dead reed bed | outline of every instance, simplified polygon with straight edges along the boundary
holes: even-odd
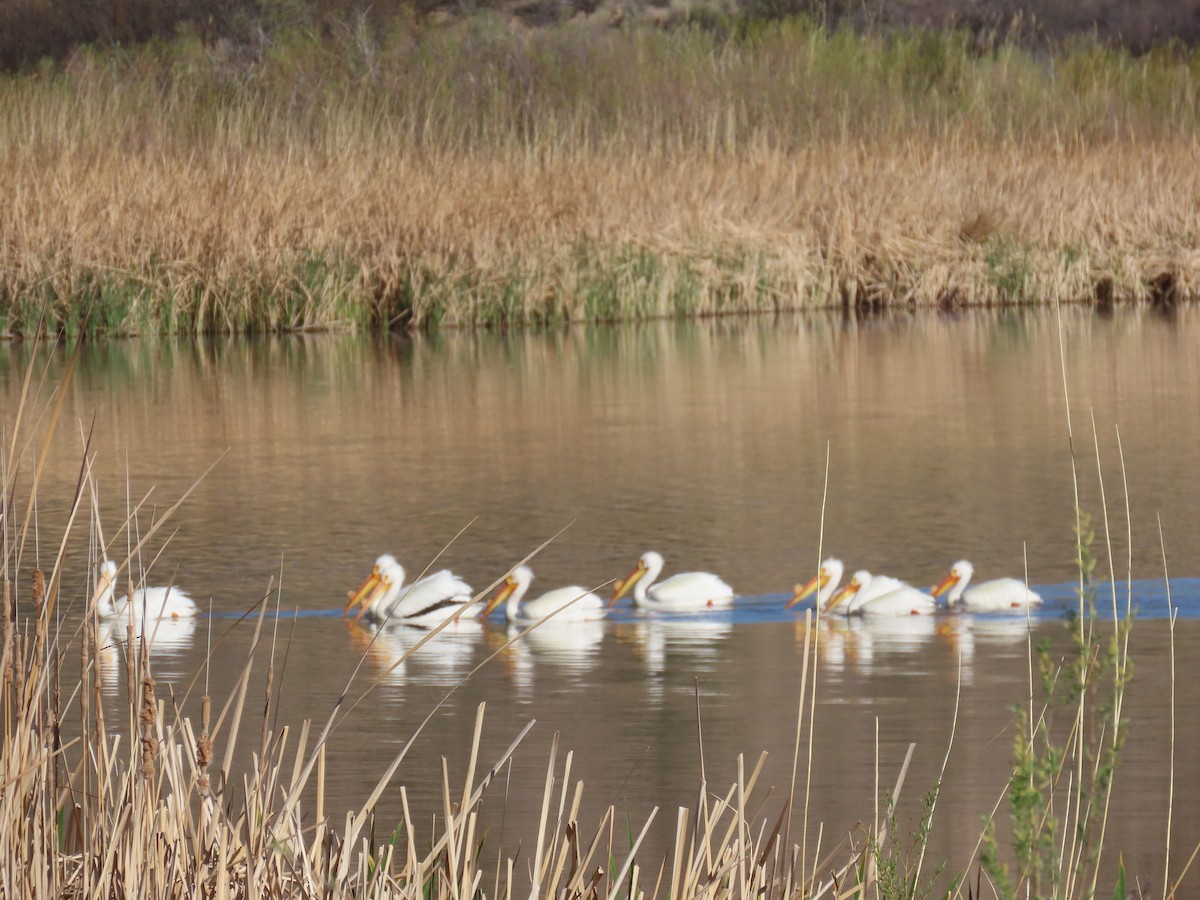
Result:
[[[1138,57],[1085,44],[1042,57],[1003,43],[982,50],[955,32],[904,32],[881,38],[834,31],[800,20],[746,28],[740,35],[685,28],[665,32],[570,25],[529,33],[484,15],[438,26],[401,23],[388,30],[354,21],[327,38],[289,31],[247,48],[186,38],[128,50],[78,51],[66,62],[0,80],[0,334],[28,334],[44,310],[58,332],[235,331],[359,326],[462,326],[702,315],[830,305],[969,304],[1150,298],[1167,303],[1194,296],[1200,283],[1199,58],[1178,49]]]

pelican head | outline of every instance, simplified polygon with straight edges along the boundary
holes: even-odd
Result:
[[[515,594],[519,596],[523,594],[533,580],[534,575],[530,567],[523,565],[513,570],[505,579],[502,585],[488,602],[480,618],[486,618],[497,608]]]
[[[785,609],[789,609],[817,591],[819,599],[820,592],[830,585],[835,587],[840,582],[844,569],[843,563],[838,559],[830,557],[822,563],[816,576],[804,585],[797,585],[792,599],[786,604]]]
[[[117,573],[117,566],[113,560],[106,560],[98,567],[98,576],[96,588],[96,596],[97,612],[102,619],[115,615],[115,608],[113,602],[114,587]]]
[[[823,610],[826,615],[842,603],[853,597],[869,584],[872,579],[871,574],[863,569],[853,574],[849,583],[830,597]]]
[[[384,554],[378,557],[371,572],[358,589],[348,592],[348,601],[343,611],[343,617],[347,616],[350,610],[356,606],[361,605],[366,609],[365,600],[379,584],[384,570],[399,565],[395,557],[390,554]]]
[[[640,581],[647,576],[647,573],[653,573],[650,577],[651,583],[663,567],[664,559],[657,551],[648,551],[643,553],[635,567],[626,578],[617,582],[614,587],[614,592],[609,603],[610,607],[624,596]]]
[[[389,557],[389,561],[381,567],[378,582],[366,597],[361,600],[361,608],[354,618],[361,619],[367,612],[382,606],[385,598],[392,599],[404,585],[405,572],[402,566],[393,558]]]
[[[964,559],[954,563],[946,577],[931,591],[933,597],[938,598],[948,590],[951,592],[947,600],[948,605],[953,605],[959,598],[973,574],[973,565]]]

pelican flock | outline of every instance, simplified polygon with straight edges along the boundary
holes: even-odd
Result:
[[[634,608],[643,612],[686,613],[730,608],[738,597],[731,586],[710,572],[686,572],[658,581],[666,561],[657,551],[646,551],[626,578],[616,581],[609,601],[578,585],[554,589],[530,601],[523,601],[535,575],[527,564],[514,568],[486,604],[477,601],[469,585],[446,569],[405,587],[403,568],[390,553],[379,557],[370,575],[357,590],[351,591],[343,613],[379,625],[398,623],[432,626],[452,617],[487,619],[498,608],[510,624],[528,625],[552,618],[561,623],[599,621],[621,599],[631,593]],[[783,609],[790,609],[815,594],[814,605],[825,614],[876,617],[927,615],[950,609],[978,612],[1003,612],[1042,603],[1041,597],[1017,579],[1004,578],[969,587],[974,568],[965,559],[955,563],[946,578],[928,593],[893,577],[857,570],[843,588],[844,564],[839,558],[829,557],[822,562],[816,575],[803,585],[797,585]],[[946,594],[945,608],[937,602]]]
[[[525,626],[551,619],[561,624],[600,622],[620,599],[631,593],[634,608],[643,613],[691,613],[730,608],[738,597],[732,587],[714,573],[689,571],[658,581],[665,564],[662,554],[647,550],[627,576],[617,581],[609,601],[578,585],[556,588],[532,600],[524,601],[535,574],[527,564],[513,569],[487,603],[476,597],[470,585],[449,570],[440,570],[407,585],[404,567],[390,553],[379,556],[370,573],[357,589],[350,591],[342,614],[375,626],[404,625],[432,628],[452,619],[485,619],[500,608],[509,624]],[[1001,578],[972,585],[973,567],[966,559],[954,563],[946,576],[928,594],[901,580],[859,569],[843,588],[845,564],[833,556],[820,564],[817,574],[805,584],[797,586],[783,609],[788,609],[815,595],[814,604],[825,615],[892,617],[927,615],[942,611],[1004,613],[1042,605],[1042,598],[1020,579]],[[176,587],[145,587],[135,590],[132,597],[113,598],[118,566],[110,559],[100,564],[94,602],[100,619],[166,620],[193,619],[198,613],[194,600]],[[945,607],[937,601],[945,596]]]

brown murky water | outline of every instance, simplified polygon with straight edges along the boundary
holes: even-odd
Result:
[[[281,724],[325,718],[366,653],[352,696],[383,680],[330,740],[328,810],[359,804],[426,714],[505,638],[502,628],[462,626],[433,640],[399,668],[383,674],[420,636],[399,631],[372,636],[335,615],[380,552],[392,551],[417,572],[464,528],[440,559],[481,589],[546,539],[559,535],[534,561],[536,589],[624,576],[643,549],[662,551],[671,570],[715,570],[744,596],[732,613],[665,619],[622,613],[603,625],[529,635],[453,691],[417,740],[380,808],[398,818],[402,783],[426,834],[440,805],[440,756],[461,779],[477,704],[486,700],[485,757],[497,755],[529,719],[538,721],[515,758],[507,801],[494,794],[488,844],[509,853],[531,845],[552,734],[573,751],[572,776],[584,780],[588,822],[611,802],[636,831],[652,806],[662,807],[646,859],[668,846],[677,806],[693,804],[702,771],[695,716],[699,694],[705,775],[718,791],[736,779],[736,754],[770,753],[763,780],[777,789],[762,814],[773,820],[790,780],[804,633],[803,616],[781,611],[785,593],[817,568],[827,456],[823,552],[928,586],[958,557],[972,558],[980,577],[1023,573],[1049,597],[1034,634],[1068,646],[1061,613],[1072,604],[1073,498],[1057,317],[1049,310],[847,319],[831,316],[579,329],[541,334],[368,339],[341,335],[178,344],[142,341],[91,346],[82,354],[41,498],[39,552],[44,560],[56,544],[90,425],[104,536],[123,549],[125,507],[150,494],[137,519],[142,530],[225,453],[180,511],[150,581],[176,581],[212,608],[217,636],[282,573],[281,609],[306,614],[277,623],[276,714]],[[1064,310],[1061,330],[1083,504],[1100,522],[1099,445],[1118,579],[1133,556],[1136,673],[1126,711],[1134,725],[1120,772],[1109,842],[1146,886],[1161,883],[1169,752],[1166,604],[1156,516],[1161,517],[1179,607],[1174,872],[1200,837],[1200,771],[1190,750],[1200,741],[1200,476],[1200,310],[1182,309],[1170,320],[1140,309],[1102,319],[1085,310]],[[1026,626],[1010,618],[944,618],[823,628],[810,809],[828,847],[875,812],[876,782],[890,787],[910,742],[917,744],[900,824],[936,779],[948,744],[961,668],[960,716],[934,829],[933,852],[954,870],[965,865],[1012,768],[1013,705],[1028,701]],[[159,634],[158,676],[182,691],[204,662],[210,622],[176,624]],[[245,659],[252,631],[239,625],[214,653],[210,690],[223,698]],[[9,431],[30,349],[0,345],[0,387]],[[34,364],[55,385],[66,358],[39,348]],[[1117,428],[1128,480],[1133,542],[1127,541]],[[72,570],[86,568],[86,527],[69,544]],[[114,705],[125,691],[115,658],[110,689]],[[53,397],[44,389],[34,411],[45,420]],[[77,617],[83,582],[63,607]],[[1101,527],[1099,573],[1108,574]]]

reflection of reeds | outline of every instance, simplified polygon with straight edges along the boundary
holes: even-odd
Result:
[[[0,186],[10,201],[0,212],[0,330],[28,333],[43,307],[68,331],[90,313],[89,326],[100,331],[286,328],[351,323],[459,324],[670,316],[827,304],[944,303],[1155,296],[1166,301],[1195,292],[1198,268],[1190,206],[1178,199],[1200,194],[1194,134],[1200,116],[1190,59],[1162,53],[1139,58],[1084,47],[1042,60],[1011,46],[981,56],[956,34],[856,38],[797,22],[765,26],[751,37],[723,42],[700,31],[611,33],[571,27],[521,36],[468,19],[451,27],[354,33],[324,44],[297,36],[260,49],[254,62],[186,40],[139,51],[78,52],[58,72],[0,80]]]

